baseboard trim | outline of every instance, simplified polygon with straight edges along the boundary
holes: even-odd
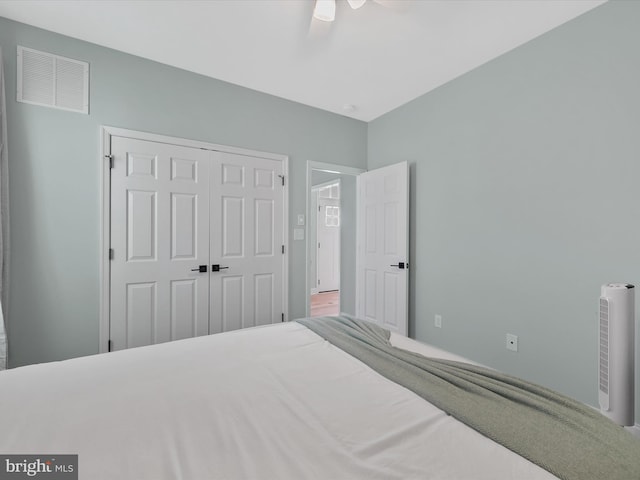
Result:
[[[626,429],[633,435],[639,438],[640,438],[640,424],[635,424],[634,426],[626,427],[624,428]]]

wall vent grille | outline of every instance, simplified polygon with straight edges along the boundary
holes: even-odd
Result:
[[[608,299],[604,298],[600,298],[599,345],[599,390],[608,395],[609,391],[609,309],[610,307]]]
[[[32,104],[87,114],[89,113],[89,67],[88,63],[24,47],[17,46],[17,101]]]

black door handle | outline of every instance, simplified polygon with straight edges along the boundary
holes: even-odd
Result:
[[[191,271],[196,271],[202,273],[206,273],[208,268],[207,265],[200,265],[199,267],[195,269],[191,269]]]
[[[405,269],[405,262],[398,262],[400,263],[393,265],[389,265],[393,267],[398,267],[400,269]],[[407,262],[406,267],[408,270],[408,264]]]
[[[221,266],[218,264],[213,264],[212,267],[212,272],[216,272],[221,270],[223,269],[227,269],[230,267],[226,266]]]

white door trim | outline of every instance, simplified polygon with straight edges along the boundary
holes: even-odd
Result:
[[[329,163],[313,161],[307,161],[306,196],[306,213],[307,225],[310,218],[311,203],[312,173],[313,170],[318,170],[340,174],[357,176],[367,170],[358,168]],[[306,235],[305,268],[305,316],[310,317],[310,290],[311,286],[309,281],[310,271],[309,262],[311,253],[315,254],[315,249],[311,243],[310,235]],[[356,199],[358,194],[356,191]]]
[[[250,156],[274,160],[282,162],[283,168],[283,174],[285,178],[283,196],[283,236],[285,244],[285,250],[283,270],[283,308],[286,322],[289,320],[288,310],[289,284],[288,280],[289,264],[289,180],[288,173],[289,157],[285,155],[258,151],[194,140],[156,134],[108,126],[100,126],[100,133],[101,140],[100,145],[99,160],[101,164],[101,196],[100,201],[101,221],[99,265],[100,279],[99,336],[99,353],[108,352],[110,334],[109,330],[110,306],[110,264],[109,253],[111,233],[110,221],[111,189],[110,163],[109,159],[110,154],[111,137],[115,136],[202,149]]]

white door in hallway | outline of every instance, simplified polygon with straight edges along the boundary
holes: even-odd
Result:
[[[317,290],[320,292],[339,290],[340,286],[340,198],[326,198],[319,195],[318,202],[317,233]]]
[[[200,265],[207,266],[209,261],[209,174],[211,151],[119,137],[113,137],[111,148],[114,166],[111,172],[111,246],[114,258],[110,261],[111,275],[110,337],[112,350],[128,348],[207,334],[209,330],[209,273],[197,271]]]
[[[281,321],[284,315],[284,213],[283,162],[269,159],[114,136],[111,141],[113,164],[111,171],[111,247],[113,255],[110,265],[110,349],[116,350]]]
[[[408,335],[408,278],[409,230],[408,215],[409,171],[407,161],[360,174],[358,178],[359,185],[358,214],[358,283],[356,304],[357,316],[374,322],[403,335]]]

